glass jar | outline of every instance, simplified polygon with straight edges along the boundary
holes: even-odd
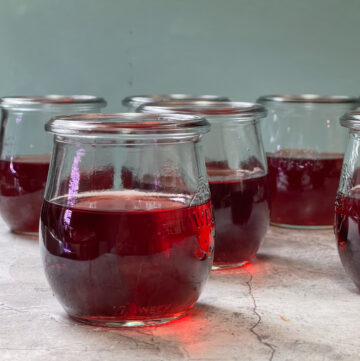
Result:
[[[268,116],[262,123],[262,129],[269,170],[269,179],[271,194],[271,223],[277,226],[295,228],[329,228],[333,223],[334,201],[338,185],[346,142],[346,132],[340,127],[338,119],[342,115],[358,105],[359,99],[345,96],[295,95],[271,95],[259,97],[258,102],[264,105],[268,111]]]
[[[360,290],[360,111],[355,111],[344,115],[341,119],[341,125],[349,129],[349,137],[344,159],[340,181],[335,204],[335,232],[339,254],[343,265],[346,271]]]
[[[40,224],[42,256],[46,275],[55,295],[70,316],[85,323],[109,326],[138,326],[163,323],[184,315],[196,302],[207,279],[212,265],[214,242],[214,222],[204,160],[200,151],[200,139],[209,129],[209,123],[203,118],[184,115],[174,116],[148,115],[132,113],[113,114],[93,114],[53,118],[46,126],[47,131],[54,134],[54,146]]]
[[[194,114],[204,116],[211,124],[211,132],[204,139],[204,149],[212,201],[214,209],[216,224],[216,238],[214,260],[214,269],[237,267],[244,265],[254,257],[266,233],[269,222],[269,196],[267,182],[267,166],[259,126],[259,119],[265,116],[265,109],[260,105],[252,103],[232,102],[209,102],[203,101],[193,102],[163,102],[146,104],[140,107],[138,111],[147,112],[170,112]]]
[[[82,95],[71,96],[47,95],[45,96],[28,96],[4,97],[0,99],[0,106],[2,111],[0,137],[0,214],[12,232],[33,237],[38,234],[40,212],[48,171],[52,146],[52,138],[44,132],[44,124],[54,115],[87,112],[97,112],[107,104],[104,99],[92,96]]]
[[[144,104],[155,102],[164,101],[202,101],[200,100],[207,101],[229,101],[230,99],[224,96],[210,95],[202,95],[180,94],[150,94],[146,95],[142,95],[128,96],[122,100],[122,104],[130,111],[135,111],[140,106]]]

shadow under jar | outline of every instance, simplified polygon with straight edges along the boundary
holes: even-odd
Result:
[[[105,99],[84,95],[69,96],[55,95],[46,95],[44,96],[32,96],[4,97],[0,99],[0,105],[2,114],[0,136],[0,214],[12,232],[29,236],[36,236],[38,233],[40,213],[49,166],[52,144],[52,139],[44,130],[45,123],[52,117],[62,114],[97,112],[106,105]]]
[[[122,101],[122,105],[126,107],[130,111],[135,112],[138,107],[145,104],[162,101],[231,101],[228,97],[223,96],[211,95],[204,95],[182,94],[148,94],[146,95],[136,95],[125,97]]]
[[[242,266],[251,260],[255,255],[266,233],[269,223],[269,194],[267,180],[267,170],[266,159],[262,144],[258,121],[265,115],[265,109],[260,105],[252,103],[232,102],[213,102],[200,101],[196,102],[167,102],[151,103],[138,108],[143,112],[171,112],[203,115],[211,124],[211,132],[204,137],[204,149],[212,201],[215,213],[216,227],[216,237],[213,269],[229,268]]]
[[[268,117],[262,121],[262,130],[268,165],[271,200],[271,223],[276,226],[295,228],[330,228],[333,223],[333,208],[341,170],[346,142],[346,132],[339,125],[339,117],[359,104],[359,99],[345,96],[323,96],[306,94],[308,95],[272,95],[259,97],[258,102],[264,105],[268,111]]]
[[[341,119],[341,125],[349,129],[349,136],[338,190],[335,205],[335,224],[334,226],[338,249],[341,261],[347,273],[351,278],[357,287],[360,289],[360,154],[360,111],[355,111],[344,115]]]
[[[202,136],[210,127],[204,118],[183,115],[173,116],[151,115],[131,113],[84,115],[54,118],[46,126],[47,131],[54,133],[54,147],[40,223],[42,257],[46,276],[57,298],[70,316],[79,321],[96,325],[113,326],[141,326],[168,322],[185,314],[196,302],[207,279],[212,266],[214,241],[214,222],[204,160],[200,152],[199,143]]]

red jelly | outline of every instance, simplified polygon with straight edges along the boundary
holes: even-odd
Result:
[[[360,289],[360,193],[349,197],[345,197],[340,194],[337,196],[335,212],[335,233],[337,240],[339,254],[343,265],[346,271],[350,276],[358,288]]]
[[[211,202],[189,207],[185,205],[181,196],[167,197],[161,194],[132,191],[112,191],[108,192],[89,192],[75,199],[61,197],[49,202],[45,200],[41,217],[41,233],[43,240],[43,257],[47,278],[56,296],[70,315],[81,320],[93,323],[102,323],[138,321],[171,319],[184,313],[195,303],[206,281],[212,262],[214,229]]]
[[[269,172],[269,178],[271,198],[271,223],[292,226],[329,226],[333,224],[334,205],[336,193],[340,177],[343,159],[343,154],[331,153],[314,154],[308,151],[298,151],[288,150],[275,153],[268,153],[267,157]]]
[[[267,230],[269,223],[269,196],[266,176],[252,178],[246,178],[241,180],[210,182],[211,199],[214,207],[216,224],[216,242],[214,258],[214,267],[218,267],[234,266],[244,264],[254,257]]]
[[[1,215],[11,230],[16,233],[33,234],[38,233],[40,212],[48,173],[50,156],[48,155],[41,155],[39,156],[24,156],[15,158],[11,160],[0,160],[0,211]]]

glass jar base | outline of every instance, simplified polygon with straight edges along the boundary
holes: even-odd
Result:
[[[284,224],[280,223],[270,222],[271,226],[275,226],[276,227],[293,229],[302,230],[315,230],[332,229],[333,227],[333,225],[298,225]]]
[[[243,262],[232,264],[213,264],[212,269],[212,271],[219,270],[225,270],[230,269],[243,267],[244,265],[248,264],[249,261],[243,261]]]
[[[97,327],[108,327],[123,328],[142,327],[159,325],[171,322],[185,316],[186,312],[183,312],[170,317],[161,318],[157,319],[131,320],[122,320],[110,317],[105,318],[74,316],[69,314],[69,317],[78,322]]]
[[[37,238],[39,237],[39,233],[37,232],[17,231],[19,230],[11,230],[12,233],[18,235],[29,238]]]

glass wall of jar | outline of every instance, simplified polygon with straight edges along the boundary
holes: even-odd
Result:
[[[57,115],[90,112],[97,112],[106,105],[105,99],[86,95],[67,96],[59,95],[46,95],[44,96],[18,96],[4,97],[0,99],[0,105],[2,113],[0,136],[0,214],[12,232],[30,236],[38,235],[39,219],[40,213],[48,171],[52,146],[52,139],[44,130],[44,126],[49,119]]]
[[[327,228],[332,226],[334,201],[338,185],[346,142],[346,132],[339,125],[339,117],[359,104],[359,99],[345,96],[293,95],[270,95],[259,97],[258,102],[263,104],[268,109],[268,117],[262,121],[262,131],[269,169],[269,179],[271,194],[271,223],[278,226],[297,228]]]
[[[197,300],[210,272],[213,258],[214,238],[214,222],[204,160],[200,150],[200,139],[209,129],[209,123],[203,118],[184,115],[174,116],[148,115],[132,113],[81,115],[55,118],[47,124],[47,131],[55,134],[54,147],[41,217],[40,234],[43,262],[47,278],[57,298],[70,316],[80,321],[92,324],[115,326],[139,326],[166,322],[181,316],[189,310]]]
[[[122,100],[122,104],[126,107],[128,111],[134,112],[140,106],[144,104],[155,102],[164,101],[229,101],[230,99],[224,96],[210,95],[203,95],[181,94],[150,94],[146,95],[136,95],[127,97]]]
[[[163,102],[146,104],[138,109],[143,112],[171,112],[196,114],[206,117],[211,124],[211,132],[204,137],[204,150],[213,206],[214,206],[216,226],[216,237],[214,261],[214,269],[228,268],[242,266],[254,257],[266,233],[269,222],[269,196],[267,182],[267,170],[266,159],[262,144],[258,120],[265,115],[265,109],[260,105],[252,103],[234,102],[213,102],[199,101],[197,102]]]
[[[339,254],[343,265],[346,271],[360,290],[360,111],[355,111],[344,115],[341,119],[341,125],[349,129],[349,134],[340,181],[335,204],[335,232]]]

